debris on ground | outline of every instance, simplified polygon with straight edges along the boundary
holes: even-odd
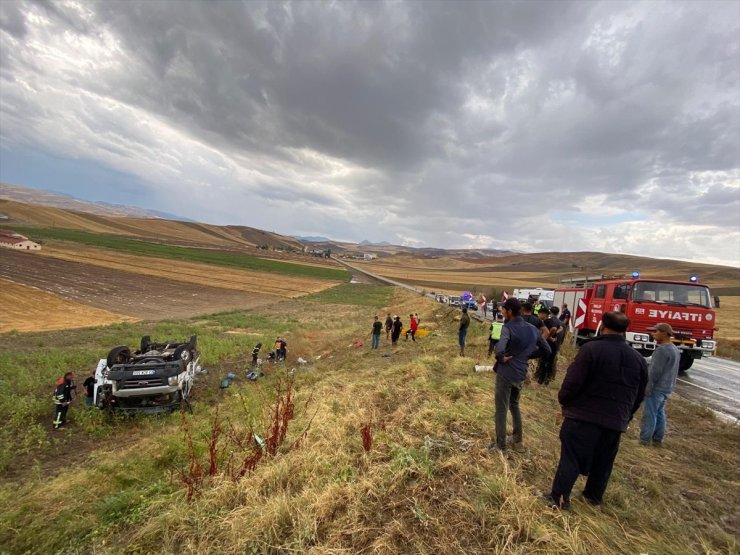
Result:
[[[297,362],[298,364],[303,365],[307,364],[309,362],[301,357],[298,357]]]
[[[475,365],[474,370],[476,372],[492,372],[494,368],[492,365]]]

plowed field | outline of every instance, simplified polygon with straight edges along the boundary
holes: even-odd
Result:
[[[13,330],[23,332],[56,330],[109,324],[126,321],[136,321],[136,318],[113,313],[109,311],[84,305],[79,303],[63,299],[58,296],[30,287],[18,284],[4,279],[0,279],[0,334]]]
[[[98,267],[113,269],[180,282],[252,293],[274,295],[290,298],[317,292],[337,284],[337,282],[297,276],[277,275],[269,273],[220,267],[205,264],[145,256],[131,255],[83,245],[68,247],[56,244],[39,251],[36,255],[83,263]]]
[[[86,264],[33,254],[0,249],[0,277],[48,292],[67,300],[131,317],[150,320],[185,317],[239,308],[250,308],[273,303],[283,298],[276,295],[259,294],[175,281],[168,279]],[[37,314],[43,314],[43,318],[59,316],[54,305],[46,305],[46,298],[38,301],[39,312],[30,311],[27,322],[30,329],[44,329]],[[10,304],[12,300],[3,287],[0,294],[3,304]],[[86,325],[97,325],[101,323],[94,315]],[[270,276],[276,281],[282,278]],[[214,275],[221,270],[213,269]],[[60,314],[66,314],[63,307]]]

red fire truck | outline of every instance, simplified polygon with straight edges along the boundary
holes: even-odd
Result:
[[[686,282],[641,278],[636,271],[632,276],[593,276],[580,283],[576,280],[570,280],[575,286],[556,289],[554,297],[554,306],[568,305],[574,313],[570,326],[579,345],[600,333],[602,315],[606,312],[617,311],[625,313],[631,322],[626,335],[627,341],[644,356],[650,356],[656,345],[647,329],[661,322],[669,323],[674,331],[673,341],[681,351],[679,371],[684,372],[693,364],[694,359],[713,355],[716,349],[713,333],[715,329],[715,313],[712,306],[709,288],[693,277]]]

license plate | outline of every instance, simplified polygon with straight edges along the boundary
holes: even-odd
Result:
[[[156,370],[152,369],[150,370],[137,370],[133,371],[133,376],[136,376],[151,375],[155,374]]]

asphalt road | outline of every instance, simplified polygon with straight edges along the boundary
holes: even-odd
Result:
[[[675,392],[686,398],[716,411],[736,422],[740,421],[740,363],[731,360],[714,357],[709,357],[694,361],[693,365],[684,376],[679,376]]]

